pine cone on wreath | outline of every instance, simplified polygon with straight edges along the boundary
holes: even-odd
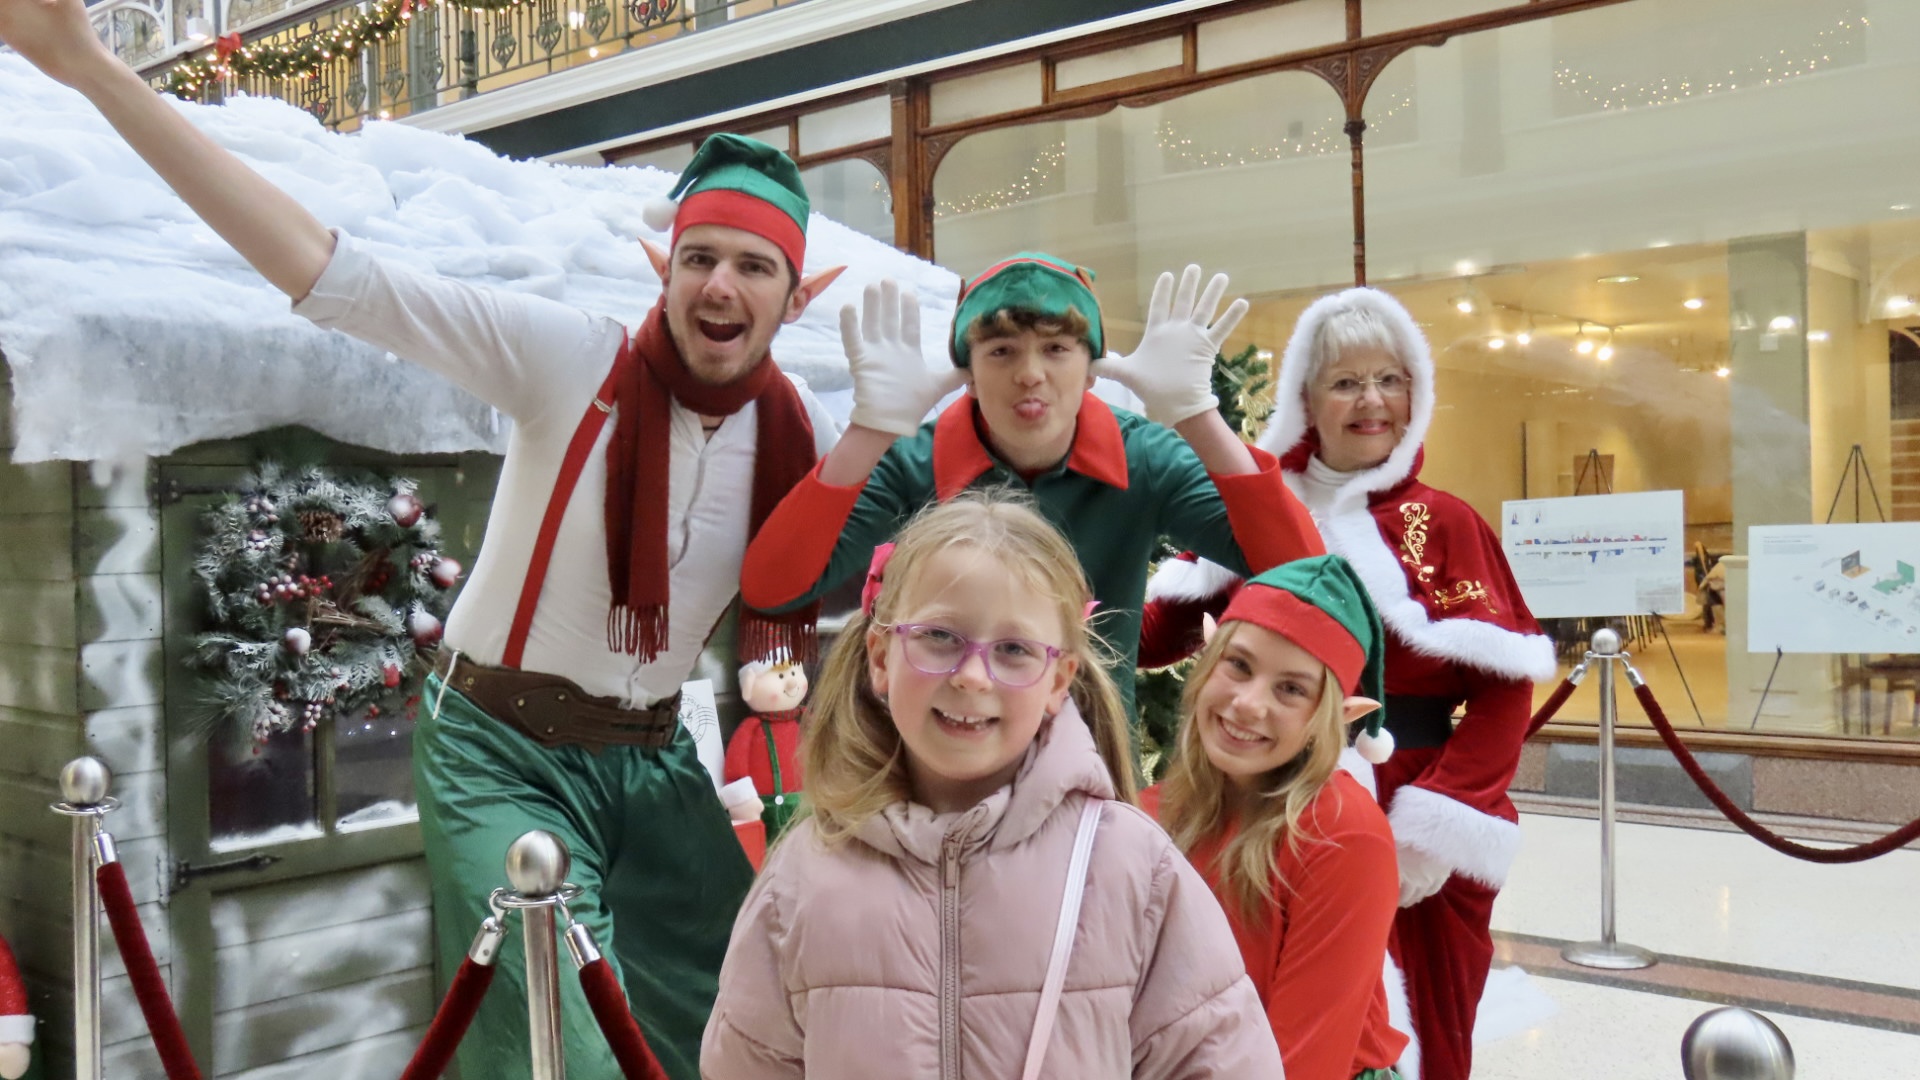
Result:
[[[299,513],[303,537],[306,541],[314,543],[336,543],[341,539],[344,529],[344,522],[340,515],[326,510],[306,510]]]

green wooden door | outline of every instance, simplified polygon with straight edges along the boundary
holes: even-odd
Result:
[[[161,463],[156,484],[161,516],[166,676],[168,866],[165,873],[175,997],[196,1056],[210,1076],[395,1075],[404,1065],[435,1005],[430,906],[410,777],[411,718],[403,714],[341,716],[256,743],[249,733],[209,727],[205,682],[185,664],[195,635],[205,628],[204,603],[191,572],[205,512],[248,471],[265,446],[288,462],[312,462],[412,478],[443,529],[442,552],[471,566],[497,476],[497,459],[481,455],[396,458],[326,442],[304,431],[285,431],[244,441],[192,448]]]

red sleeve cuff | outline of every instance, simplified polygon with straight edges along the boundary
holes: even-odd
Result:
[[[1327,553],[1310,514],[1284,482],[1278,459],[1264,449],[1248,446],[1259,470],[1253,473],[1227,476],[1209,473],[1222,498],[1235,539],[1253,575],[1287,562]]]
[[[766,612],[787,605],[805,595],[825,573],[840,536],[866,484],[841,487],[829,485],[819,479],[820,464],[790,490],[749,544],[742,567],[741,592],[743,602],[749,607]]]

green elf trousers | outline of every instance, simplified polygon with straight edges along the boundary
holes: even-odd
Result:
[[[717,978],[735,919],[752,881],[752,871],[688,731],[680,730],[668,748],[606,747],[597,753],[578,746],[543,747],[489,716],[434,677],[429,679],[414,744],[414,775],[432,890],[440,976],[450,981],[488,912],[490,891],[505,885],[504,860],[510,842],[530,829],[544,829],[562,838],[573,857],[568,879],[585,890],[569,909],[592,933],[627,994],[633,1014],[665,1070],[675,1080],[698,1080],[700,1042],[717,993]],[[462,1080],[524,1080],[530,1063],[522,923],[516,916],[498,959],[495,980],[456,1058]],[[558,943],[566,1067],[572,1080],[617,1080],[621,1074],[581,992],[564,944]]]

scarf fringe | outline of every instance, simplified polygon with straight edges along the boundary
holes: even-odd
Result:
[[[770,616],[751,610],[742,610],[736,653],[742,664],[784,655],[804,665],[817,662],[819,649],[816,608],[810,605],[807,609],[785,616]]]
[[[667,648],[668,628],[668,612],[664,606],[651,606],[637,610],[624,605],[616,605],[609,611],[607,627],[609,649],[614,651],[636,656],[644,662],[652,662]]]

